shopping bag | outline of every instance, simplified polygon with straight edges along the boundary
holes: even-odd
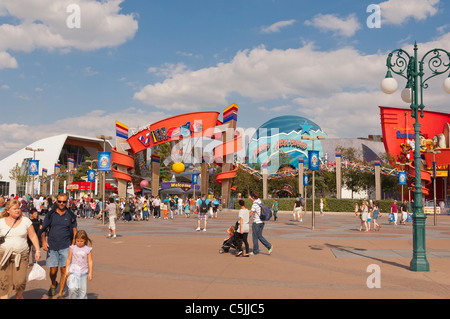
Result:
[[[394,214],[393,213],[389,213],[388,221],[390,222],[394,222],[395,220]]]
[[[28,281],[35,280],[45,280],[46,276],[46,274],[45,269],[41,267],[38,263],[34,263],[33,267],[28,276]]]

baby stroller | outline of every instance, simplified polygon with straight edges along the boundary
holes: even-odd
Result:
[[[230,238],[226,239],[223,243],[222,247],[218,250],[220,254],[229,252],[230,248],[237,249],[238,249],[239,238],[237,233],[238,225],[239,227],[239,222],[236,222],[236,224],[234,227],[234,232]]]

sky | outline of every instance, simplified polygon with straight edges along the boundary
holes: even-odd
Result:
[[[115,136],[115,120],[133,128],[142,127],[173,115],[204,110],[220,112],[234,102],[239,106],[237,127],[257,128],[272,118],[284,115],[303,116],[316,123],[332,138],[362,137],[381,133],[379,106],[408,107],[400,98],[400,93],[406,84],[401,77],[396,77],[400,87],[395,94],[387,95],[380,91],[380,84],[386,73],[386,59],[389,52],[401,48],[413,55],[413,43],[417,42],[419,56],[434,48],[450,49],[450,2],[442,0],[340,0],[303,1],[296,0],[0,0],[0,160],[39,139],[65,133],[93,137],[99,134]],[[449,112],[450,96],[442,90],[444,75],[433,79],[425,93],[426,110]]]

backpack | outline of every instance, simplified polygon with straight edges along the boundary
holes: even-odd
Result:
[[[260,216],[260,220],[263,221],[267,221],[271,219],[272,215],[272,211],[270,207],[261,203],[263,204],[259,204],[259,205],[261,209]]]
[[[208,204],[206,204],[206,200],[202,200],[202,202],[200,206],[200,213],[204,214],[207,213],[208,209]]]
[[[50,232],[52,218],[54,213],[57,211],[54,209],[48,214],[50,214],[48,218],[49,218],[50,224],[48,229],[46,230],[48,235],[49,230]],[[74,223],[76,221],[77,217],[72,211],[68,209],[67,211],[71,217],[71,222]],[[74,235],[73,230],[73,226],[72,228],[71,235],[73,240]]]

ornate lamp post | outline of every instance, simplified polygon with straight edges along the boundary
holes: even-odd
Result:
[[[420,135],[419,111],[422,118],[424,106],[423,101],[423,90],[428,88],[428,80],[438,75],[448,72],[450,68],[450,53],[442,49],[434,49],[427,52],[420,61],[418,60],[417,53],[417,43],[414,44],[414,54],[410,55],[402,49],[397,49],[388,54],[386,66],[387,66],[387,73],[385,78],[381,84],[382,91],[387,94],[391,94],[395,92],[398,86],[396,81],[392,76],[392,72],[405,78],[407,81],[406,87],[401,94],[402,98],[406,103],[410,103],[411,115],[415,120],[414,126],[415,138],[414,160],[415,166],[414,215],[413,213],[413,257],[410,264],[412,271],[429,271],[429,264],[426,257],[425,236],[425,226],[426,216],[423,209],[423,197],[421,179],[420,150],[419,134]],[[449,76],[444,82],[444,90],[450,94],[450,73]],[[424,64],[428,67],[432,74],[424,79]],[[446,63],[447,58],[449,62]]]

